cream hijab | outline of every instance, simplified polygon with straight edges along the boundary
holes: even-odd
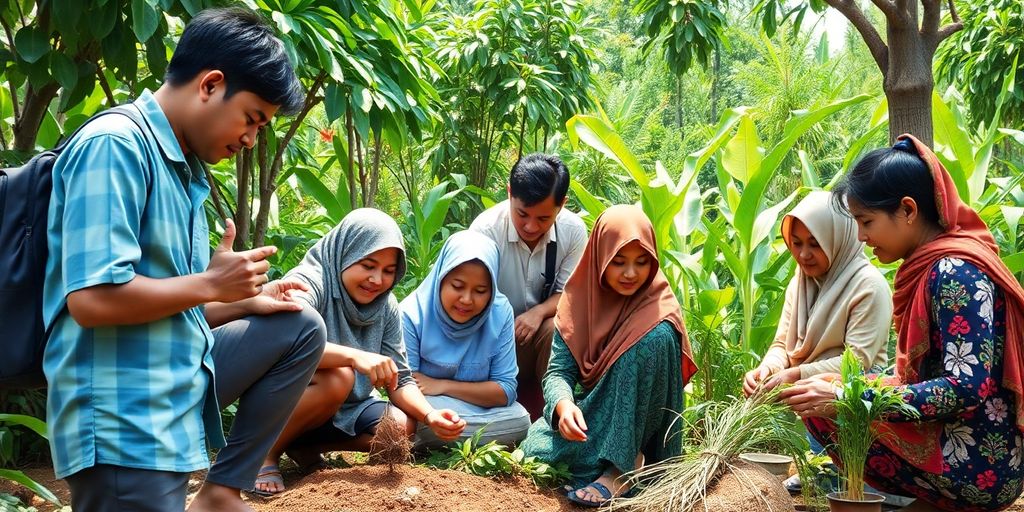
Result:
[[[864,253],[864,244],[858,240],[856,221],[848,213],[839,211],[829,192],[817,191],[808,195],[782,220],[782,235],[789,247],[793,222],[798,219],[806,226],[828,258],[830,270],[821,278],[810,278],[798,268],[787,289],[786,301],[774,343],[765,360],[785,357],[789,362],[782,367],[791,367],[824,359],[837,359],[815,368],[801,369],[804,375],[838,370],[838,356],[848,344],[867,366],[884,363],[886,342],[892,313],[891,293],[883,276],[869,261]]]

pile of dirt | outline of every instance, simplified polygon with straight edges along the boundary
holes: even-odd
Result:
[[[252,500],[248,504],[259,512],[315,512],[319,511],[342,512],[376,512],[392,510],[424,510],[472,512],[567,511],[578,509],[552,491],[540,491],[528,481],[517,479],[494,480],[453,471],[445,471],[420,466],[396,465],[393,472],[386,466],[361,465],[343,469],[332,469],[316,472],[297,482],[290,483],[288,491],[266,501]]]
[[[699,503],[691,510],[700,511],[706,510],[715,511],[775,512],[791,512],[795,510],[793,500],[783,485],[781,480],[761,467],[738,460],[735,460],[728,465],[729,469],[708,488],[705,503]]]

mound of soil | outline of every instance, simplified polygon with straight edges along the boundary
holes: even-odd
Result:
[[[340,512],[376,512],[394,510],[426,510],[472,512],[565,511],[579,510],[552,491],[540,491],[530,482],[519,479],[494,480],[453,471],[444,471],[420,466],[396,465],[392,473],[386,466],[359,465],[350,468],[321,470],[289,485],[289,490],[276,497],[263,501],[252,499],[248,504],[259,512],[315,512],[319,511]]]
[[[795,510],[793,500],[783,485],[781,480],[759,466],[750,464],[737,459],[733,461],[723,475],[708,488],[705,503],[698,503],[692,510],[699,511],[705,510],[705,504],[710,511],[780,512],[791,512]]]

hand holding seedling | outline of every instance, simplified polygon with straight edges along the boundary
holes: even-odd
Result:
[[[561,400],[556,404],[555,411],[559,418],[558,427],[560,433],[565,440],[582,442],[587,440],[587,426],[580,408],[575,404],[568,400]]]
[[[228,218],[223,236],[216,249],[204,274],[209,284],[212,296],[210,302],[234,302],[256,296],[261,292],[262,286],[268,282],[267,272],[270,266],[266,259],[278,250],[273,246],[266,246],[236,253],[232,248],[236,232],[234,222]]]
[[[436,409],[429,412],[424,419],[424,423],[433,431],[438,438],[444,441],[451,441],[457,439],[464,429],[466,425],[465,420],[461,419],[455,411],[448,409]]]
[[[758,366],[745,374],[743,385],[744,394],[749,397],[755,392],[764,380],[771,376],[772,372],[772,369],[766,366]]]

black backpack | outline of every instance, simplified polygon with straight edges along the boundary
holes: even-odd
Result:
[[[42,370],[43,353],[50,329],[43,325],[42,310],[43,287],[47,258],[47,219],[52,187],[52,167],[69,142],[85,124],[105,115],[118,114],[128,117],[143,134],[147,133],[141,113],[135,107],[117,106],[96,114],[53,149],[41,152],[20,167],[0,169],[0,342],[3,360],[0,364],[0,389],[24,389],[45,387],[46,383]]]

